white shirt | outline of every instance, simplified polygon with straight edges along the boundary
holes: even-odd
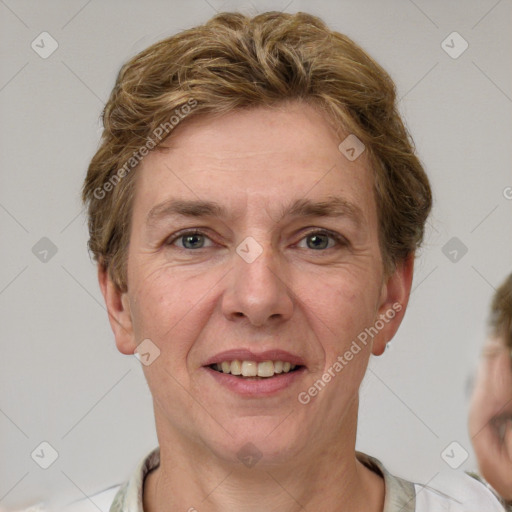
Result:
[[[379,460],[361,452],[356,452],[357,459],[366,466],[384,478],[385,486],[385,499],[383,512],[505,512],[505,510],[491,491],[478,480],[464,473],[451,470],[442,471],[431,480],[428,486],[408,481],[390,474]],[[158,446],[142,459],[128,481],[121,485],[115,486],[94,495],[87,499],[77,501],[65,507],[61,512],[143,512],[142,499],[144,479],[149,472],[160,465],[160,451]]]

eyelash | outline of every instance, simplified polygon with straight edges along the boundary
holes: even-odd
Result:
[[[312,235],[325,235],[333,239],[341,246],[348,246],[349,244],[346,238],[339,234],[325,229],[316,229],[304,234],[300,241]],[[198,229],[194,229],[192,230],[186,230],[178,232],[165,242],[165,245],[173,245],[174,242],[186,236],[202,235],[211,240],[208,234]],[[206,249],[203,247],[196,249],[191,249],[178,247],[178,249],[189,251],[197,251],[201,249]],[[333,249],[336,247],[328,247],[328,248],[316,251],[313,249],[310,250],[317,252],[323,252],[328,249]]]

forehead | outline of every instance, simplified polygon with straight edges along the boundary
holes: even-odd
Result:
[[[306,104],[292,103],[275,108],[260,108],[234,112],[221,116],[205,116],[189,120],[179,125],[161,147],[144,158],[137,172],[136,197],[134,208],[138,213],[147,216],[150,210],[170,197],[183,197],[196,200],[212,199],[232,207],[238,216],[251,203],[264,204],[279,211],[283,204],[289,204],[291,199],[323,199],[335,196],[355,205],[369,217],[375,208],[373,196],[373,180],[365,152],[354,161],[349,161],[337,147],[347,134],[336,133],[332,126],[318,110]]]

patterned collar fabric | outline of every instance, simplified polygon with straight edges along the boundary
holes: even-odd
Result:
[[[361,452],[356,452],[357,459],[370,469],[383,477],[385,481],[386,494],[383,512],[415,512],[415,489],[412,483],[392,475],[386,470],[380,461]],[[158,446],[139,462],[139,464],[129,480],[123,484],[117,493],[110,508],[110,512],[143,512],[143,500],[142,496],[144,480],[147,474],[152,470],[158,467],[160,463],[160,450]]]
[[[505,512],[505,508],[500,503],[494,494],[480,481],[461,471],[448,470],[439,472],[429,481],[429,485],[424,485],[408,481],[391,474],[378,459],[356,450],[356,457],[360,462],[373,471],[383,477],[385,485],[385,499],[383,512],[439,512],[443,510],[454,512]],[[129,480],[120,487],[110,507],[109,512],[143,512],[143,489],[145,476],[160,465],[160,450],[158,446],[142,459]]]

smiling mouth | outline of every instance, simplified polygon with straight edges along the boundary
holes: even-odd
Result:
[[[265,361],[261,362],[233,360],[234,361],[224,361],[221,363],[213,363],[208,367],[218,372],[235,376],[251,380],[258,380],[271,378],[277,375],[284,374],[296,371],[303,367],[286,361]]]

